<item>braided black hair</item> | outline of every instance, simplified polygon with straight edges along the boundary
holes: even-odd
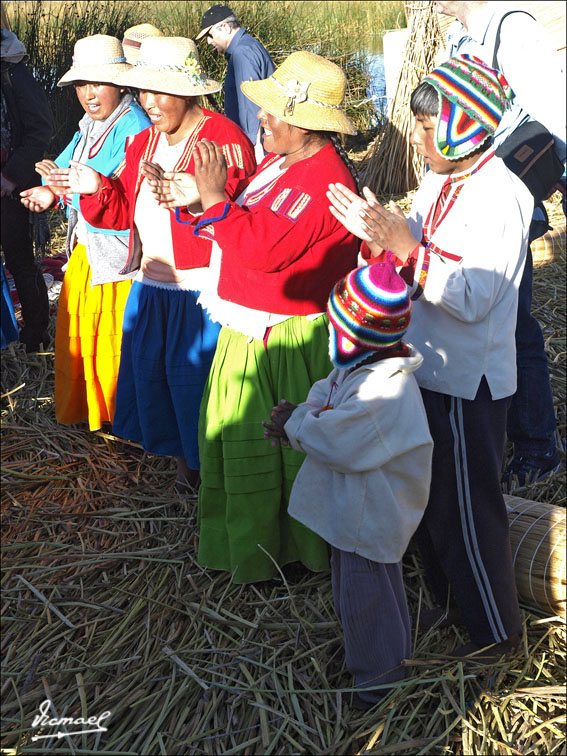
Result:
[[[224,110],[220,106],[212,93],[207,94],[202,96],[203,106],[208,108],[217,113],[224,115]],[[205,99],[208,104],[209,105],[205,104]]]
[[[344,149],[340,135],[333,132],[327,132],[327,135],[334,147],[336,152],[345,164],[354,179],[358,195],[362,195],[362,185],[359,173],[352,161]]]

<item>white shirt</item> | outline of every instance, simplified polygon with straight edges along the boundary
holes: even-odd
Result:
[[[155,281],[146,273],[139,272],[136,279],[150,285],[173,289],[179,288],[198,291],[209,285],[209,268],[194,268],[186,270],[177,270],[175,266],[171,226],[172,211],[160,205],[152,193],[147,180],[142,180],[136,201],[134,221],[139,234],[143,252],[158,252],[161,260],[175,270],[178,281],[167,285],[160,281]],[[189,137],[174,145],[169,145],[165,134],[161,133],[152,161],[167,171],[173,170],[183,151]]]
[[[418,294],[417,284],[422,276],[423,294],[415,301],[407,337],[423,355],[424,361],[416,374],[419,385],[430,390],[470,400],[476,396],[481,379],[485,375],[494,400],[510,396],[516,392],[516,363],[515,332],[519,285],[526,257],[529,227],[533,209],[533,197],[523,182],[508,169],[500,158],[493,156],[471,176],[472,169],[451,176],[451,190],[444,207],[449,207],[455,191],[461,186],[460,193],[429,239],[442,254],[431,251],[429,256],[422,245],[416,267],[412,292]],[[424,224],[441,191],[447,177],[428,171],[415,195],[408,220],[413,236],[421,240]],[[488,157],[488,152],[480,156],[476,167]]]

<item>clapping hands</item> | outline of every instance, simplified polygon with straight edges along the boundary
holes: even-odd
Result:
[[[389,209],[382,207],[375,195],[367,186],[363,188],[364,200],[344,185],[338,183],[329,185],[327,196],[330,202],[330,212],[352,233],[367,243],[374,257],[386,249],[390,250],[404,263],[419,241],[411,233],[403,211],[391,201]]]
[[[44,177],[52,190],[59,195],[76,193],[86,195],[96,194],[102,188],[102,180],[100,174],[89,166],[75,161],[71,160],[68,168],[55,167],[48,171]]]
[[[155,198],[161,206],[170,209],[186,206],[193,212],[201,212],[200,197],[195,177],[189,173],[179,172],[166,172],[159,164],[143,161],[141,165],[142,171]]]
[[[225,188],[227,181],[228,174],[226,160],[219,144],[204,139],[198,142],[193,152],[195,171],[195,177],[204,211],[218,202],[226,201]]]

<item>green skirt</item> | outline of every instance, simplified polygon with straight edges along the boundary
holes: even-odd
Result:
[[[313,321],[301,316],[296,316],[272,327],[266,345],[257,338],[248,343],[247,337],[228,328],[221,329],[209,377],[202,400],[199,425],[199,450],[201,470],[198,516],[200,534],[198,560],[202,566],[234,573],[234,583],[248,583],[270,579],[277,574],[276,563],[281,566],[298,560],[315,572],[328,570],[328,547],[322,539],[287,514],[288,501],[295,477],[304,459],[304,454],[279,444],[274,448],[263,437],[262,421],[270,418],[272,408],[283,398],[297,404],[304,402],[313,383],[329,374],[332,367],[328,354],[328,321],[325,315]]]

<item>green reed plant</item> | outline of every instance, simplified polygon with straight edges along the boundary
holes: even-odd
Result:
[[[55,84],[71,64],[74,43],[79,38],[97,33],[110,34],[121,38],[128,27],[143,22],[153,23],[167,35],[195,37],[200,27],[201,16],[213,1],[162,0],[158,2],[125,0],[64,0],[58,3],[33,0],[29,2],[5,2],[10,27],[26,45],[30,58],[30,66],[47,93],[54,117],[55,129],[52,151],[56,155],[69,140],[82,113],[71,87],[59,88]],[[402,2],[313,2],[235,0],[231,5],[245,27],[265,45],[277,65],[294,50],[307,49],[331,59],[345,70],[348,82],[346,109],[360,131],[369,130],[375,118],[374,107],[366,98],[369,77],[361,51],[375,50],[383,29],[397,28],[406,25]],[[226,60],[204,41],[200,45],[202,68],[213,78],[223,82],[226,68]],[[216,98],[222,106],[222,91]]]
[[[62,150],[72,136],[83,113],[75,95],[73,87],[56,87],[57,82],[71,65],[74,45],[77,39],[99,33],[116,35],[135,23],[136,15],[135,3],[118,0],[109,0],[105,2],[89,2],[85,0],[77,0],[61,2],[46,2],[35,0],[31,2],[17,2],[5,3],[11,30],[25,43],[29,57],[28,64],[47,94],[54,122],[54,136],[52,142],[52,151],[55,155]]]

